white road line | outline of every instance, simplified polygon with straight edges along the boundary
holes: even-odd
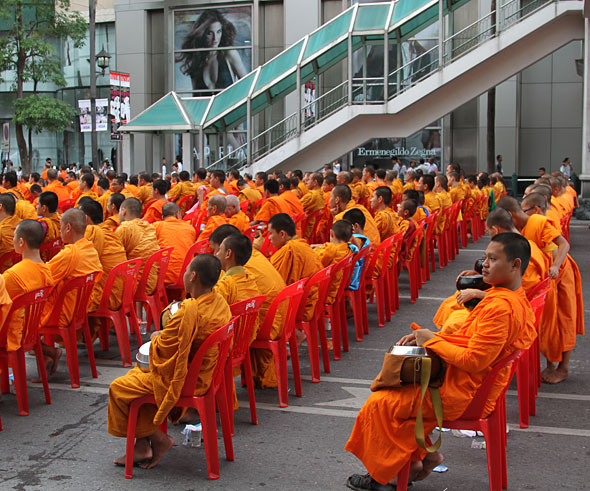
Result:
[[[520,428],[518,424],[509,424],[510,431],[516,431],[528,433],[538,433],[558,435],[574,436],[585,437],[590,437],[590,430],[585,429],[569,428],[554,427],[536,426],[529,426],[529,428]]]
[[[444,301],[448,297],[435,297],[421,296],[421,294],[418,298],[419,300],[428,301],[435,301],[440,302]],[[412,298],[408,295],[399,295],[400,300],[401,299],[410,299]]]
[[[583,401],[590,401],[590,395],[571,394],[555,393],[549,393],[539,392],[537,397],[548,399],[568,400]],[[516,396],[518,395],[518,392],[514,390],[507,391],[507,395]]]
[[[370,386],[373,380],[363,379],[355,379],[335,377],[321,375],[320,379],[322,383],[323,381],[327,382],[347,384],[351,384],[368,385]],[[312,380],[311,376],[302,375],[301,379],[310,381]]]

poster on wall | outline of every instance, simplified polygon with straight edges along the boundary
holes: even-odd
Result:
[[[206,95],[220,91],[234,83],[252,70],[252,6],[233,6],[220,8],[198,8],[178,10],[174,12],[174,87],[176,92],[192,92],[196,95]]]
[[[78,103],[80,114],[80,128],[81,132],[91,132],[92,130],[91,110],[90,99],[80,100],[79,99]]]
[[[96,123],[96,131],[107,131],[108,115],[108,99],[95,99]],[[92,132],[91,102],[88,98],[83,100],[78,100],[78,105],[80,113],[80,128],[81,132]]]
[[[121,139],[121,135],[117,131],[120,125],[128,123],[130,116],[130,75],[126,73],[110,71],[110,104],[111,140],[116,141]]]

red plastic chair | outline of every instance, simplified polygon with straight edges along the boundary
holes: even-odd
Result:
[[[169,262],[174,247],[169,247],[160,250],[150,256],[145,263],[142,276],[138,282],[134,298],[134,302],[144,304],[146,311],[146,328],[149,332],[149,326],[153,321],[155,331],[159,331],[161,327],[160,322],[160,315],[163,309],[168,303],[165,286],[165,277],[168,270]],[[157,282],[154,291],[148,295],[147,290],[147,284],[151,270],[156,263],[159,267]]]
[[[311,370],[312,382],[316,383],[320,381],[319,345],[321,344],[324,369],[326,373],[330,372],[327,338],[324,315],[324,304],[327,297],[332,276],[333,264],[314,274],[306,283],[295,321],[295,328],[301,330],[306,334]],[[313,316],[308,322],[303,320],[306,304],[312,288],[316,289],[318,294]]]
[[[253,221],[255,216],[262,206],[264,202],[264,198],[261,199],[253,203],[250,209],[250,212],[249,217],[251,221]]]
[[[106,352],[109,348],[109,320],[111,321],[115,330],[122,361],[124,367],[129,367],[132,363],[129,339],[129,332],[127,328],[127,318],[129,322],[129,330],[135,333],[139,347],[142,341],[135,309],[134,294],[143,261],[142,257],[126,261],[116,266],[109,273],[102,294],[100,303],[96,311],[88,313],[88,317],[99,318],[103,321],[99,333],[101,349]],[[114,284],[119,278],[123,279],[121,306],[118,310],[110,310],[109,301]]]
[[[532,372],[535,378],[536,383],[536,387],[541,387],[541,368],[540,351],[539,338],[537,337],[534,342],[535,349],[533,351],[534,357],[531,361],[534,365]],[[551,277],[546,277],[527,294],[527,299],[528,297],[530,303],[534,298],[540,294],[547,288],[551,286]],[[539,319],[536,318],[537,326],[538,326]],[[539,313],[539,318],[540,318],[541,313]],[[536,394],[536,388],[535,391]]]
[[[192,245],[187,252],[177,280],[173,283],[165,284],[165,287],[168,300],[175,300],[181,298],[184,291],[184,275],[188,266],[192,260],[197,254],[206,253],[209,247],[208,239],[204,239],[197,242]]]
[[[359,261],[363,260],[362,266],[360,271],[359,284],[357,290],[349,290],[350,284],[346,287],[344,294],[350,301],[352,306],[356,333],[356,338],[357,342],[363,341],[363,334],[369,334],[367,305],[366,292],[366,271],[371,260],[371,256],[372,248],[368,246],[360,249],[356,256],[355,266]],[[354,266],[353,271],[354,274]]]
[[[62,214],[69,209],[73,208],[75,204],[76,200],[74,199],[65,199],[67,200],[60,201],[58,204],[58,209]]]
[[[247,214],[248,212],[249,206],[251,202],[249,201],[251,200],[245,200],[241,202],[240,203],[240,208],[243,213]]]
[[[425,250],[424,277],[425,281],[430,279],[430,273],[436,271],[436,261],[434,249],[434,232],[435,224],[440,210],[434,210],[429,216],[424,219],[424,232]]]
[[[439,268],[441,269],[448,265],[450,259],[448,234],[446,231],[449,224],[452,212],[452,207],[448,207],[440,212],[442,217],[440,220],[444,220],[444,224],[443,229],[439,235],[435,234],[434,233],[433,237],[436,242],[438,250],[439,262]]]
[[[459,241],[457,225],[458,216],[462,206],[462,200],[456,202],[451,206],[451,210],[449,218],[445,228],[445,232],[447,239],[448,250],[449,260],[454,260],[457,254],[459,254]]]
[[[391,316],[390,295],[386,292],[387,284],[387,263],[391,254],[393,246],[392,236],[382,242],[380,245],[375,248],[369,265],[366,272],[366,282],[373,285],[374,291],[369,303],[373,303],[373,298],[376,304],[378,316],[378,327],[384,327],[386,320],[391,322]],[[381,269],[377,277],[375,271],[378,260],[381,265]]]
[[[333,304],[324,303],[325,314],[330,320],[332,335],[334,360],[340,360],[342,355],[342,351],[349,352],[348,330],[345,303],[345,290],[349,284],[353,269],[356,262],[356,254],[351,254],[333,265],[332,274],[332,281],[334,281],[337,275],[341,272],[341,278]]]
[[[257,226],[253,226],[255,227],[251,227],[243,234],[245,235],[253,242],[255,238],[257,229]]]
[[[260,249],[260,251],[265,257],[269,258],[278,250],[271,244],[270,240],[269,236],[271,235],[267,234],[264,239],[263,243]]]
[[[205,452],[209,479],[214,480],[219,478],[219,461],[217,439],[216,405],[219,411],[227,460],[234,461],[232,436],[224,380],[224,373],[232,338],[235,319],[208,336],[200,347],[190,363],[188,371],[180,397],[174,407],[192,407],[198,411],[202,426]],[[127,433],[126,448],[125,477],[131,480],[133,471],[133,460],[136,428],[139,408],[145,404],[156,404],[155,398],[150,395],[136,399],[130,404]],[[213,372],[211,385],[205,394],[201,396],[194,395],[204,357],[207,351],[218,346],[218,355],[216,364]],[[161,431],[166,431],[167,421],[160,426]]]
[[[40,249],[40,254],[44,261],[47,262],[57,255],[62,249],[63,245],[62,240],[59,238],[51,242],[42,243]]]
[[[8,372],[8,367],[12,366],[18,407],[20,416],[27,416],[29,411],[25,353],[33,349],[35,350],[38,371],[43,384],[46,403],[51,405],[51,401],[45,364],[40,339],[38,332],[40,321],[44,306],[49,297],[53,287],[44,287],[19,296],[13,299],[13,303],[5,321],[0,330],[0,367],[2,371],[0,383],[2,393],[10,393],[10,388]],[[8,351],[6,346],[8,330],[12,319],[17,316],[23,316],[23,325],[21,345],[16,351]]]
[[[279,293],[270,305],[263,323],[259,330],[257,337],[251,344],[251,348],[259,348],[270,349],[273,354],[278,385],[279,407],[288,407],[287,343],[289,343],[292,367],[295,381],[296,395],[301,398],[302,392],[297,344],[295,336],[295,320],[299,305],[304,292],[304,286],[308,279],[304,278],[288,286]],[[283,331],[277,339],[270,339],[270,335],[277,309],[284,300],[288,302],[283,321]]]
[[[304,219],[302,223],[302,237],[306,239],[309,244],[314,244],[313,240],[315,236],[322,214],[324,210],[320,209],[306,214]],[[311,222],[313,225],[308,235],[307,231]]]
[[[423,234],[426,223],[420,223],[417,227],[415,231],[410,238],[408,242],[410,244],[416,243],[412,257],[409,261],[407,259],[403,267],[408,269],[410,288],[411,303],[415,303],[419,295],[419,291],[421,284],[420,253],[419,245]],[[430,228],[434,227],[432,223],[429,227]]]
[[[40,327],[39,334],[44,336],[51,337],[58,335],[62,337],[66,351],[66,357],[72,388],[80,388],[80,382],[77,345],[77,331],[82,331],[87,349],[91,372],[93,378],[98,378],[90,333],[88,325],[87,308],[96,280],[102,272],[94,272],[87,275],[70,279],[66,281],[59,295],[56,300],[49,318],[45,325]],[[62,312],[65,299],[70,292],[75,294],[74,310],[70,323],[64,327],[59,327],[59,320]]]
[[[461,247],[463,248],[467,247],[468,243],[468,223],[471,223],[472,219],[475,201],[476,200],[466,199],[463,203],[462,217],[463,219],[459,224],[461,243]]]
[[[191,209],[194,204],[195,200],[195,196],[193,195],[189,195],[182,197],[177,203],[181,211],[181,215],[184,215],[186,211]]]
[[[515,352],[496,363],[486,377],[469,405],[461,417],[455,420],[443,422],[443,427],[451,429],[458,429],[480,431],[485,435],[490,491],[499,491],[507,488],[505,436],[506,426],[505,403],[505,394],[508,384],[496,401],[496,406],[493,412],[485,418],[481,418],[490,392],[500,371],[511,364],[518,361],[521,355],[521,350],[516,350]],[[404,468],[398,475],[397,491],[407,491],[410,462]],[[513,365],[512,372],[513,374],[516,366]]]
[[[141,218],[143,218],[148,209],[156,200],[154,199],[150,199],[143,204],[142,215],[141,213]]]
[[[0,272],[3,272],[22,260],[22,256],[13,250],[4,254],[0,255]]]
[[[225,386],[227,393],[227,400],[230,417],[231,429],[232,435],[234,431],[233,390],[234,387],[233,376],[233,369],[240,366],[242,375],[242,384],[245,384],[247,388],[252,424],[257,425],[258,423],[256,411],[256,406],[249,346],[252,338],[254,328],[259,316],[260,309],[267,296],[262,295],[232,304],[230,307],[232,315],[236,318],[236,323],[234,329],[234,337],[233,344],[226,368],[226,375]]]
[[[391,237],[391,239],[393,246],[391,250],[390,258],[387,264],[387,274],[386,281],[387,279],[386,289],[389,295],[389,299],[390,311],[392,315],[396,313],[397,309],[400,307],[399,302],[398,265],[399,255],[402,245],[404,232],[400,232]]]

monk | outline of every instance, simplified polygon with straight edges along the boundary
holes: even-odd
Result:
[[[113,193],[118,193],[122,194],[127,198],[134,197],[133,193],[127,189],[126,184],[126,176],[119,175],[113,178],[111,182],[111,189]]]
[[[22,256],[22,260],[7,270],[2,274],[6,289],[12,299],[37,289],[52,286],[54,281],[50,269],[42,260],[40,254],[40,247],[43,240],[43,230],[40,223],[34,220],[23,220],[17,226],[14,233],[14,250]],[[8,328],[6,350],[15,352],[21,345],[24,313],[14,315]],[[50,368],[50,373],[54,373],[57,367],[57,362],[62,353],[59,349],[57,358]]]
[[[47,179],[48,183],[43,192],[54,192],[57,196],[59,201],[64,201],[70,198],[70,194],[69,190],[58,180],[58,171],[55,169],[49,169],[47,172]]]
[[[79,201],[82,196],[87,196],[97,201],[98,196],[92,189],[94,185],[94,176],[89,172],[82,174],[79,180],[79,188],[81,192],[76,199],[75,206],[77,207]]]
[[[192,297],[181,302],[176,312],[172,314],[169,307],[163,311],[163,330],[151,333],[150,370],[135,367],[125,375],[114,380],[110,385],[107,422],[109,434],[118,437],[126,437],[130,403],[137,398],[147,395],[154,395],[157,405],[143,404],[139,411],[135,438],[134,461],[146,469],[155,467],[175,441],[157,427],[168,418],[174,423],[180,421],[183,411],[174,407],[180,396],[192,357],[208,337],[231,320],[231,313],[228,305],[220,295],[212,290],[220,276],[221,266],[218,259],[208,254],[202,254],[195,257],[188,266],[184,279],[184,288]],[[202,395],[209,389],[217,355],[217,349],[206,352],[194,395]],[[117,465],[125,465],[125,456],[113,461]]]
[[[404,176],[405,184],[404,182],[402,194],[404,191],[408,190],[416,190],[417,188],[417,174],[413,171],[408,170]]]
[[[308,215],[320,210],[324,210],[325,206],[324,197],[324,193],[322,189],[324,178],[322,174],[318,172],[311,174],[308,183],[308,188],[309,192],[301,197],[301,204],[304,210]],[[316,218],[308,220],[307,230],[303,231],[305,237],[309,237],[315,225]]]
[[[60,238],[60,225],[61,215],[57,212],[58,202],[58,197],[56,193],[49,191],[44,191],[39,197],[37,205],[37,213],[44,232],[43,243],[51,243]]]
[[[153,225],[140,219],[141,211],[141,202],[136,198],[127,198],[121,205],[119,212],[119,217],[121,224],[114,232],[120,239],[126,252],[127,260],[141,258],[145,259],[140,271],[140,277],[143,272],[143,268],[148,258],[160,249],[156,234],[156,231]],[[154,266],[150,272],[146,287],[146,294],[151,295],[156,287],[158,268]]]
[[[9,171],[4,174],[2,184],[6,192],[12,193],[18,200],[23,200],[25,199],[23,195],[18,186],[18,178],[16,172],[12,171]]]
[[[345,212],[351,209],[359,209],[365,217],[365,223],[364,230],[365,234],[370,240],[372,245],[375,246],[379,245],[381,241],[379,231],[373,218],[369,211],[363,206],[354,202],[352,199],[352,194],[350,189],[348,186],[338,184],[332,191],[329,204],[333,217],[334,222],[344,218]]]
[[[179,206],[175,203],[169,202],[164,205],[162,209],[163,220],[155,223],[154,225],[158,242],[161,249],[173,247],[170,257],[168,267],[165,278],[165,283],[169,284],[174,283],[179,279],[179,275],[187,253],[190,247],[195,243],[196,235],[195,229],[191,226],[189,222],[181,220],[181,212]]]
[[[139,199],[143,206],[152,199],[152,179],[150,175],[146,173],[140,173],[138,177],[138,191],[136,196],[138,200]]]
[[[169,189],[169,183],[161,178],[152,182],[152,199],[154,200],[146,210],[144,216],[144,220],[151,223],[162,220],[162,208],[167,203],[166,194]]]
[[[483,270],[484,280],[492,286],[485,299],[480,302],[457,332],[451,335],[434,333],[427,329],[417,330],[401,339],[397,344],[425,346],[440,356],[448,364],[445,380],[440,390],[445,419],[454,420],[462,414],[493,365],[516,350],[529,348],[537,335],[532,320],[534,316],[521,285],[521,276],[526,269],[530,255],[529,242],[517,233],[503,233],[495,236],[488,245]],[[357,456],[366,467],[368,474],[349,476],[348,485],[353,489],[392,489],[397,475],[409,460],[413,460],[409,480],[413,481],[425,479],[444,458],[438,451],[430,454],[418,447],[414,435],[419,393],[411,384],[397,389],[383,389],[372,393],[359,413],[353,430],[345,449]],[[510,366],[501,373],[493,387],[485,407],[484,416],[492,412],[500,393],[509,382]],[[435,428],[436,422],[430,397],[426,396],[423,407],[424,428],[426,436]]]
[[[390,205],[393,197],[391,189],[387,186],[381,186],[376,188],[371,198],[370,203],[371,208],[375,213],[374,220],[379,232],[381,242],[399,232],[399,218],[395,212],[391,209]]]
[[[367,203],[371,195],[371,191],[363,179],[363,170],[356,168],[351,170],[351,180],[349,185],[351,189],[354,200],[360,203]],[[340,172],[337,177],[340,178]],[[339,181],[338,184],[342,184]]]
[[[21,220],[15,213],[16,202],[14,196],[10,193],[2,193],[0,196],[0,256],[13,251],[14,249],[13,238],[16,227]],[[0,264],[0,268],[4,265]]]
[[[432,212],[439,209],[439,215],[436,221],[434,234],[438,235],[443,231],[445,222],[442,216],[443,209],[439,197],[434,191],[435,180],[433,175],[423,175],[418,182],[418,190],[424,192],[424,205]]]
[[[240,205],[240,201],[238,197],[233,195],[229,195],[225,198],[226,202],[225,215],[229,223],[233,225],[239,229],[241,233],[245,233],[250,230],[250,220],[248,216],[241,210]]]
[[[542,382],[554,384],[567,379],[569,375],[569,363],[572,348],[576,345],[576,334],[584,335],[583,310],[583,303],[579,270],[572,258],[568,255],[569,243],[544,215],[538,213],[538,208],[545,203],[544,197],[535,192],[523,199],[522,208],[514,198],[506,196],[499,200],[498,207],[503,208],[511,214],[515,225],[525,237],[536,243],[545,254],[549,262],[548,275],[555,281],[547,297],[545,307],[539,324],[539,339],[541,351],[547,359],[547,365],[542,374]]]
[[[264,195],[265,199],[260,209],[255,216],[253,221],[249,225],[255,226],[262,223],[267,224],[273,216],[279,213],[282,213],[289,209],[282,197],[278,196],[279,190],[279,181],[271,179],[264,182]]]
[[[230,192],[224,186],[226,178],[225,173],[221,170],[217,169],[211,173],[210,182],[210,186],[213,190],[208,193],[206,193],[204,189],[198,189],[197,191],[198,203],[202,210],[206,210],[208,201],[211,197],[216,195],[220,195],[224,197],[230,194]]]
[[[195,190],[193,185],[190,181],[190,176],[189,172],[182,170],[179,175],[180,182],[169,191],[169,197],[176,203],[184,197],[189,196],[195,196]]]
[[[84,276],[93,273],[102,273],[102,268],[98,254],[92,243],[84,237],[86,230],[86,215],[79,209],[69,209],[61,216],[61,239],[65,245],[63,249],[47,263],[53,277],[55,287],[45,307],[41,321],[41,326],[45,325],[51,316],[55,302],[62,292],[64,285],[69,279]],[[67,292],[58,321],[58,325],[64,327],[68,325],[72,319],[76,296],[76,292]],[[43,344],[43,353],[45,357],[51,359],[55,365],[59,357],[59,350],[53,346]]]
[[[66,187],[70,194],[70,199],[75,199],[74,195],[76,192],[76,198],[79,191],[79,183],[76,177],[76,173],[72,171],[68,171],[66,175],[64,187]]]
[[[299,199],[290,189],[291,184],[289,179],[285,177],[281,177],[278,182],[279,182],[279,197],[286,203],[287,207],[282,210],[284,212],[288,214],[293,217],[295,217],[303,213],[304,211],[303,207]]]
[[[376,171],[374,167],[370,165],[364,167],[362,174],[362,179],[367,186],[371,194],[375,191],[379,184],[375,180],[376,175]]]
[[[401,246],[398,256],[398,276],[401,271],[405,263],[413,258],[414,251],[421,241],[421,237],[417,237],[413,242],[409,241],[416,230],[416,225],[413,219],[418,207],[416,201],[409,199],[404,199],[400,204],[398,208],[399,224],[399,231],[404,233]]]
[[[203,229],[199,235],[197,240],[201,240],[208,239],[213,231],[218,227],[228,222],[227,218],[225,215],[226,201],[226,197],[219,194],[217,194],[210,197],[207,202],[207,220]]]
[[[236,184],[239,192],[238,197],[241,202],[248,200],[253,204],[262,199],[263,197],[262,193],[257,189],[251,187],[244,179],[239,179]]]

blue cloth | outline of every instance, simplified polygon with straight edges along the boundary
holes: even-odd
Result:
[[[350,290],[356,291],[359,288],[361,271],[362,271],[365,259],[364,257],[356,262],[352,273],[350,282],[348,288]],[[360,239],[364,242],[362,248],[368,247],[370,244],[370,240],[366,236],[359,234],[353,234],[353,237]],[[358,248],[353,244],[349,244],[349,247],[353,253],[358,252]]]

